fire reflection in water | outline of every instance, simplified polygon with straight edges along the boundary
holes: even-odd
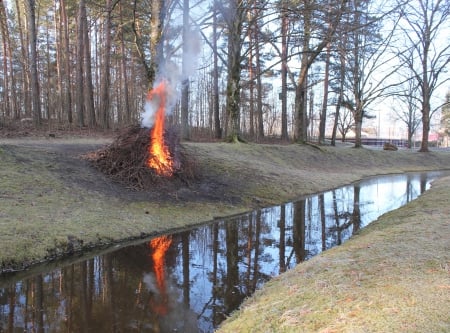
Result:
[[[0,332],[178,332],[190,333],[213,332],[230,312],[236,310],[244,299],[274,276],[331,247],[342,243],[379,216],[412,200],[429,188],[430,180],[437,178],[435,173],[378,177],[306,198],[301,201],[266,208],[229,219],[225,219],[190,230],[161,237],[82,261],[76,258],[60,263],[56,270],[51,270],[52,266],[39,267],[20,274],[0,274]]]
[[[154,311],[155,312],[160,315],[166,315],[168,312],[168,303],[169,299],[167,291],[166,283],[165,268],[165,260],[166,254],[172,243],[172,240],[171,236],[163,236],[152,239],[148,245],[152,252],[151,256],[153,263],[153,268],[155,273],[157,289],[159,293],[159,299],[151,300],[151,305]]]

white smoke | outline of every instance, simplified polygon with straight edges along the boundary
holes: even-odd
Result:
[[[154,87],[156,87],[163,81],[166,85],[166,114],[171,114],[174,107],[180,96],[180,86],[183,81],[190,78],[196,72],[198,64],[198,59],[201,49],[201,36],[199,30],[190,30],[185,41],[186,45],[185,51],[183,55],[183,70],[176,62],[169,60],[165,60],[158,64],[158,72]],[[155,119],[155,115],[161,102],[159,97],[155,94],[151,100],[146,98],[143,111],[140,118],[142,127],[149,128],[153,127]]]
[[[155,115],[159,105],[155,99],[150,100],[150,101],[146,98],[144,106],[144,111],[141,115],[141,127],[149,128],[153,127]]]

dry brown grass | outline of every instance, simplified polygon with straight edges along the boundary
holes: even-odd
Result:
[[[349,183],[371,175],[409,171],[442,169],[450,166],[450,153],[422,153],[403,151],[391,152],[345,147],[337,148],[294,145],[272,145],[205,143],[189,143],[184,145],[187,152],[195,158],[202,179],[186,187],[172,189],[167,193],[151,192],[137,193],[128,191],[97,172],[77,156],[95,149],[111,140],[82,138],[59,140],[0,140],[0,270],[19,269],[47,258],[66,254],[72,250],[79,250],[189,226],[221,216],[247,211],[255,207],[288,201],[299,197]],[[367,240],[363,236],[316,259],[316,267],[309,263],[274,280],[256,296],[239,318],[230,323],[234,328],[247,323],[243,331],[298,331],[296,327],[304,327],[305,331],[356,331],[370,326],[376,329],[403,308],[407,309],[400,317],[398,327],[421,326],[421,320],[411,320],[419,310],[425,312],[424,323],[438,313],[433,307],[421,309],[419,305],[427,301],[439,310],[448,298],[448,258],[444,254],[437,260],[434,246],[442,243],[429,242],[426,248],[418,251],[428,256],[419,261],[414,249],[416,237],[448,237],[448,220],[438,208],[444,204],[432,198],[418,206],[411,206],[398,212],[403,215],[386,215],[384,222],[371,227],[373,239]],[[428,227],[422,231],[406,221],[415,221],[420,225],[426,219],[441,217],[444,224],[437,233]],[[380,300],[391,292],[400,296],[387,303]],[[366,309],[376,308],[379,315],[365,317]],[[440,197],[449,198],[446,187],[442,185]],[[407,246],[405,229],[408,224],[411,241]],[[396,253],[392,258],[386,257],[386,253]],[[424,198],[438,192],[433,189]],[[425,279],[419,281],[414,272]],[[431,300],[429,295],[440,295]],[[256,320],[247,319],[247,313]],[[396,285],[395,280],[403,281]]]
[[[342,246],[331,249],[272,280],[246,302],[242,309],[225,322],[219,332],[429,332],[450,332],[450,210],[448,203],[450,196],[450,177],[437,181],[431,189],[418,199],[399,209],[384,215]]]

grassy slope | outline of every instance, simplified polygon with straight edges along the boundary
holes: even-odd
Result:
[[[0,271],[12,268],[20,268],[48,257],[64,254],[73,247],[78,248],[103,244],[184,227],[221,216],[242,212],[257,206],[283,202],[308,194],[343,185],[370,175],[408,171],[440,169],[450,166],[450,153],[433,153],[425,154],[404,151],[390,152],[348,148],[318,148],[296,145],[270,145],[207,143],[186,143],[186,151],[197,158],[197,166],[210,194],[223,195],[224,200],[179,200],[176,192],[169,201],[125,200],[121,196],[92,189],[90,184],[101,183],[107,187],[109,183],[85,165],[75,163],[52,146],[62,143],[68,148],[81,145],[89,152],[98,141],[65,140],[56,142],[20,141],[3,140],[0,144]],[[273,320],[283,313],[287,323],[293,318],[284,312],[277,313]],[[67,164],[61,164],[61,160],[69,160]],[[295,290],[300,287],[293,283]],[[401,275],[402,270],[396,271]]]
[[[450,196],[450,176],[435,183],[431,190],[406,206],[384,215],[342,246],[331,249],[272,280],[245,303],[242,309],[225,322],[219,332],[414,332],[450,332],[450,210],[448,203]]]

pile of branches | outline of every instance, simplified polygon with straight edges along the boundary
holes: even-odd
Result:
[[[186,182],[195,177],[193,162],[182,151],[179,139],[178,133],[174,128],[170,128],[165,131],[164,139],[174,163],[174,172],[172,176],[168,177],[160,176],[154,169],[147,167],[147,161],[151,158],[150,151],[150,129],[138,126],[133,126],[122,130],[113,142],[105,148],[84,155],[84,158],[90,161],[96,168],[115,181],[125,185],[126,187],[138,190],[149,189],[164,181],[180,180]]]

